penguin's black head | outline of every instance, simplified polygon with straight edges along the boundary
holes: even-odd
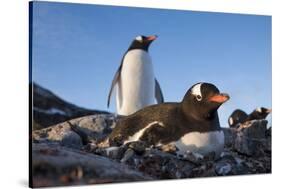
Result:
[[[242,110],[240,109],[236,109],[230,116],[228,120],[228,121],[230,127],[234,127],[239,123],[243,123],[247,120],[248,116],[248,114]]]
[[[129,48],[128,51],[130,50],[137,49],[141,49],[147,51],[148,51],[148,49],[150,45],[157,37],[156,35],[149,36],[145,36],[139,35],[141,36],[138,36],[134,39]]]
[[[213,119],[216,115],[217,117],[217,109],[225,102],[230,98],[228,94],[222,93],[221,93],[215,85],[208,83],[198,83],[194,85],[187,91],[187,92],[182,102],[183,106],[184,112],[189,115],[196,119]]]
[[[271,109],[263,108],[265,107],[262,107],[255,109],[253,112],[251,116],[253,116],[254,119],[264,119],[266,118],[268,114],[270,114],[272,110]]]

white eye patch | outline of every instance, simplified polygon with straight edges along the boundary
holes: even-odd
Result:
[[[137,36],[135,39],[141,42],[143,40],[142,36]]]
[[[193,94],[195,96],[200,96],[202,100],[201,87],[202,83],[199,83],[195,85],[191,90],[191,94]]]
[[[262,109],[261,108],[257,108],[256,111],[261,113],[262,111]]]
[[[229,119],[229,124],[232,125],[233,125],[233,118],[231,116]]]

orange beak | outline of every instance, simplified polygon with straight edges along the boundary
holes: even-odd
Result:
[[[267,113],[271,113],[272,111],[272,109],[269,109],[265,112]]]
[[[228,94],[222,93],[221,94],[217,94],[209,98],[209,101],[212,102],[221,103],[221,104],[225,102],[230,98]]]
[[[151,35],[153,36],[149,36],[145,39],[149,41],[155,41],[153,40],[157,39],[157,35]]]

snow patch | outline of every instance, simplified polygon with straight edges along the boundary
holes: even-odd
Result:
[[[67,113],[62,110],[56,109],[58,108],[53,108],[47,109],[47,110],[34,107],[33,106],[33,110],[43,113],[48,114],[56,114],[65,115],[69,115]]]

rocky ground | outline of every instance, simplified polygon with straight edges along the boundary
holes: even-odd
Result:
[[[271,173],[271,127],[267,130],[267,120],[253,121],[238,126],[234,129],[224,128],[225,138],[225,149],[220,158],[215,160],[212,153],[204,157],[199,154],[194,154],[190,153],[180,157],[171,152],[165,152],[161,149],[146,147],[145,143],[137,142],[132,143],[119,147],[102,147],[97,144],[105,138],[112,131],[118,118],[111,114],[101,114],[82,117],[74,119],[46,128],[38,130],[34,130],[31,137],[32,143],[32,182],[34,187],[49,186],[90,184],[120,182],[153,180],[158,179],[173,179],[216,176]]]

